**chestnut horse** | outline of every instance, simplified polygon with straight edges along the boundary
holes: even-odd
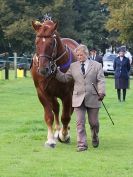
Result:
[[[48,131],[47,137],[47,141],[45,142],[45,146],[51,147],[55,147],[57,138],[62,142],[67,143],[70,141],[69,124],[73,110],[72,107],[72,100],[73,82],[67,83],[67,84],[59,82],[55,77],[55,70],[56,66],[60,67],[60,70],[65,73],[68,69],[71,63],[75,61],[73,51],[79,44],[75,41],[66,37],[61,39],[57,31],[57,23],[50,20],[46,20],[41,23],[37,21],[33,22],[32,21],[32,25],[35,30],[36,34],[36,38],[35,42],[36,46],[36,52],[33,58],[33,62],[31,68],[31,72],[37,92],[40,101],[44,109],[44,119],[47,125]],[[62,127],[60,127],[59,112],[59,104],[57,98],[60,98],[62,102],[62,113],[61,117]],[[55,126],[53,129],[53,123]],[[55,119],[55,125],[54,123]]]

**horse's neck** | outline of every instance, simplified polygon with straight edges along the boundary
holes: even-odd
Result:
[[[75,52],[74,51],[79,45],[76,41],[70,38],[62,38],[61,40],[64,45],[68,47],[66,48],[69,48],[73,56],[72,58],[72,62],[75,62],[76,60]]]
[[[58,56],[57,60],[59,61],[56,62],[59,67],[60,65],[60,68],[62,72],[66,72],[70,66],[71,63],[75,61],[75,58],[71,48],[68,48],[70,47],[66,45],[68,44],[64,44],[61,39],[62,38],[58,38],[57,41],[57,47],[58,45],[57,52],[57,58]],[[58,60],[58,59],[60,56],[61,58]]]
[[[62,56],[58,62],[60,64],[61,63],[61,64],[67,60],[67,57],[64,57],[65,56],[68,55],[67,53],[69,52],[66,50],[66,46],[62,43],[61,38],[59,37],[57,38],[57,59],[59,57]],[[64,55],[63,54],[64,54]],[[62,55],[63,55],[63,56]]]
[[[64,52],[65,52],[66,49],[64,44],[62,42],[60,37],[58,37],[57,39],[57,43],[58,47],[57,45],[58,49],[57,47],[58,55],[59,56]]]
[[[66,52],[69,56],[70,52],[73,54],[73,61],[75,61],[74,51],[75,49],[78,45],[79,44],[75,41],[71,39],[67,38],[62,38],[58,37],[57,42],[59,47],[58,48],[58,53],[59,55],[66,51]]]

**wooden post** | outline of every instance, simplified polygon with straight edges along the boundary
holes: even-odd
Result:
[[[0,81],[2,78],[2,70],[0,68]]]
[[[15,78],[17,78],[17,53],[16,52],[12,53],[14,54],[14,68],[15,74]]]
[[[4,57],[6,62],[5,63],[5,80],[8,80],[9,78],[9,64],[8,57],[8,53],[6,53]]]
[[[9,78],[9,63],[10,62],[6,61],[5,66],[5,80],[8,80]]]

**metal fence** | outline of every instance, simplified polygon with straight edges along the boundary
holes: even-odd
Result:
[[[15,54],[14,52],[14,56],[12,57],[7,57],[9,56],[3,57],[1,57],[0,60],[0,79],[9,79],[9,77],[10,73],[14,73],[14,78],[23,77],[27,77],[27,72],[29,71],[32,60],[33,59],[26,56],[18,57],[16,52]],[[12,71],[12,72],[9,71],[13,70]]]

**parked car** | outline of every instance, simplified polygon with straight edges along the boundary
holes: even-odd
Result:
[[[114,59],[118,56],[115,54],[105,54],[103,57],[103,69],[105,76],[112,75],[114,75],[114,70],[113,65]]]

